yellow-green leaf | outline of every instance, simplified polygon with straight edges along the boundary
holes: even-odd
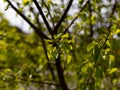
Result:
[[[108,74],[111,74],[117,71],[119,69],[115,67],[113,68],[109,70],[108,69]]]
[[[23,0],[22,3],[23,5],[27,5],[29,2],[29,0]]]

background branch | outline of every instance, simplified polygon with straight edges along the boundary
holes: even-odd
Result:
[[[70,0],[68,5],[63,14],[58,21],[55,27],[54,28],[54,34],[57,34],[58,29],[66,17],[67,14],[72,4],[73,0]]]
[[[107,26],[108,33],[102,46],[100,47],[103,49],[107,41],[108,39],[109,41],[109,37],[111,32],[110,30],[112,26],[112,21],[110,21],[108,28]],[[110,18],[113,16],[116,8],[117,0],[115,0],[114,3],[112,10],[111,8],[112,11],[109,17]]]
[[[72,25],[77,19],[79,16],[79,14],[71,21],[71,22],[67,27],[63,33],[64,35]],[[86,1],[86,2],[80,10],[79,13],[82,12],[86,6],[89,0]]]
[[[34,14],[35,18],[38,28],[41,27],[39,25],[41,24],[39,18],[39,13],[35,11],[33,7],[30,5],[29,4],[30,10],[30,11]]]
[[[40,6],[36,0],[33,0],[33,1],[37,8],[40,14],[41,15],[44,22],[50,34],[53,36],[53,32],[45,16]]]
[[[89,7],[88,6],[89,10],[89,14],[90,12],[89,19],[90,17],[89,22],[90,26],[89,24],[90,28],[90,35],[88,37],[88,42],[90,43],[92,40],[93,34],[94,34],[92,22],[92,8],[91,1],[90,0],[88,1]]]
[[[51,19],[53,27],[54,27],[54,23],[55,23],[53,18],[50,12],[50,10],[44,1],[45,0],[42,0],[42,1],[46,8]]]
[[[44,84],[51,85],[60,86],[60,84],[52,83],[47,81],[45,82],[34,80],[30,79],[32,80],[28,79],[22,77],[16,76],[10,73],[6,73],[2,71],[2,73],[6,74],[6,75],[10,76],[15,79],[17,79],[28,82],[28,81],[33,83]]]
[[[48,37],[42,32],[33,24],[25,17],[25,15],[20,12],[9,0],[6,0],[8,3],[16,12],[17,13],[30,25],[35,31],[38,35],[38,36],[43,38],[46,39],[51,39]]]
[[[47,50],[45,42],[43,38],[41,38],[41,39],[45,53],[46,57],[48,62],[47,62],[49,70],[50,69],[53,80],[55,80],[55,76],[52,66],[51,66],[49,58],[47,54]]]

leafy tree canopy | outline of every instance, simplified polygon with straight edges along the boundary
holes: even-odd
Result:
[[[120,5],[119,0],[67,0],[69,1],[61,0],[56,0],[60,3],[58,3],[53,0],[4,0],[4,2],[8,4],[5,10],[11,8],[16,11],[16,14],[21,16],[30,26],[33,30],[33,32],[29,34],[23,33],[21,29],[15,26],[11,26],[8,20],[6,20],[0,12],[0,89],[5,90],[31,90],[29,89],[36,90],[81,90],[120,90],[120,65],[119,67],[120,61],[120,38],[119,40],[120,32],[120,24],[119,26],[120,18]]]

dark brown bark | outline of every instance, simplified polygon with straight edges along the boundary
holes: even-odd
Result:
[[[54,34],[57,34],[58,29],[66,17],[67,14],[72,4],[73,0],[70,0],[68,5],[63,14],[58,21],[54,29]]]
[[[71,21],[71,23],[67,26],[68,27],[64,29],[66,30],[62,33],[65,34],[68,30],[78,18],[79,16],[79,14]],[[89,1],[90,0],[86,1],[86,2],[80,10],[79,13],[82,12],[86,6]]]
[[[89,43],[92,42],[92,38],[94,33],[93,29],[92,18],[91,20],[92,16],[92,11],[93,13],[92,9],[92,5],[90,0],[89,0],[88,5],[89,3],[89,7],[88,7],[90,15],[89,16],[90,19],[89,20],[90,32],[89,36],[88,37],[88,41]]]
[[[69,90],[66,84],[65,79],[63,72],[62,66],[61,66],[60,53],[56,59],[55,64],[56,66],[59,79],[61,88],[64,90]]]
[[[53,35],[53,32],[45,16],[40,6],[36,0],[33,0],[33,1],[36,6],[38,10],[40,15],[41,15],[44,22],[50,34]]]

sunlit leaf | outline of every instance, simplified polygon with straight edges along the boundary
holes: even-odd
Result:
[[[72,56],[71,55],[67,55],[67,63],[69,64],[72,58]]]
[[[9,74],[12,73],[12,70],[9,68],[4,70],[5,74]]]
[[[54,47],[52,51],[52,56],[55,60],[57,58],[59,53],[58,50]]]
[[[116,72],[117,70],[118,72],[118,68],[115,67],[113,68],[109,70],[108,69],[108,74],[112,74]]]
[[[62,38],[63,39],[70,37],[69,36],[69,34],[67,33],[63,35]]]
[[[87,47],[87,51],[89,52],[93,49],[96,44],[96,42],[91,42]]]
[[[23,0],[22,3],[24,5],[25,5],[29,4],[29,0]]]

